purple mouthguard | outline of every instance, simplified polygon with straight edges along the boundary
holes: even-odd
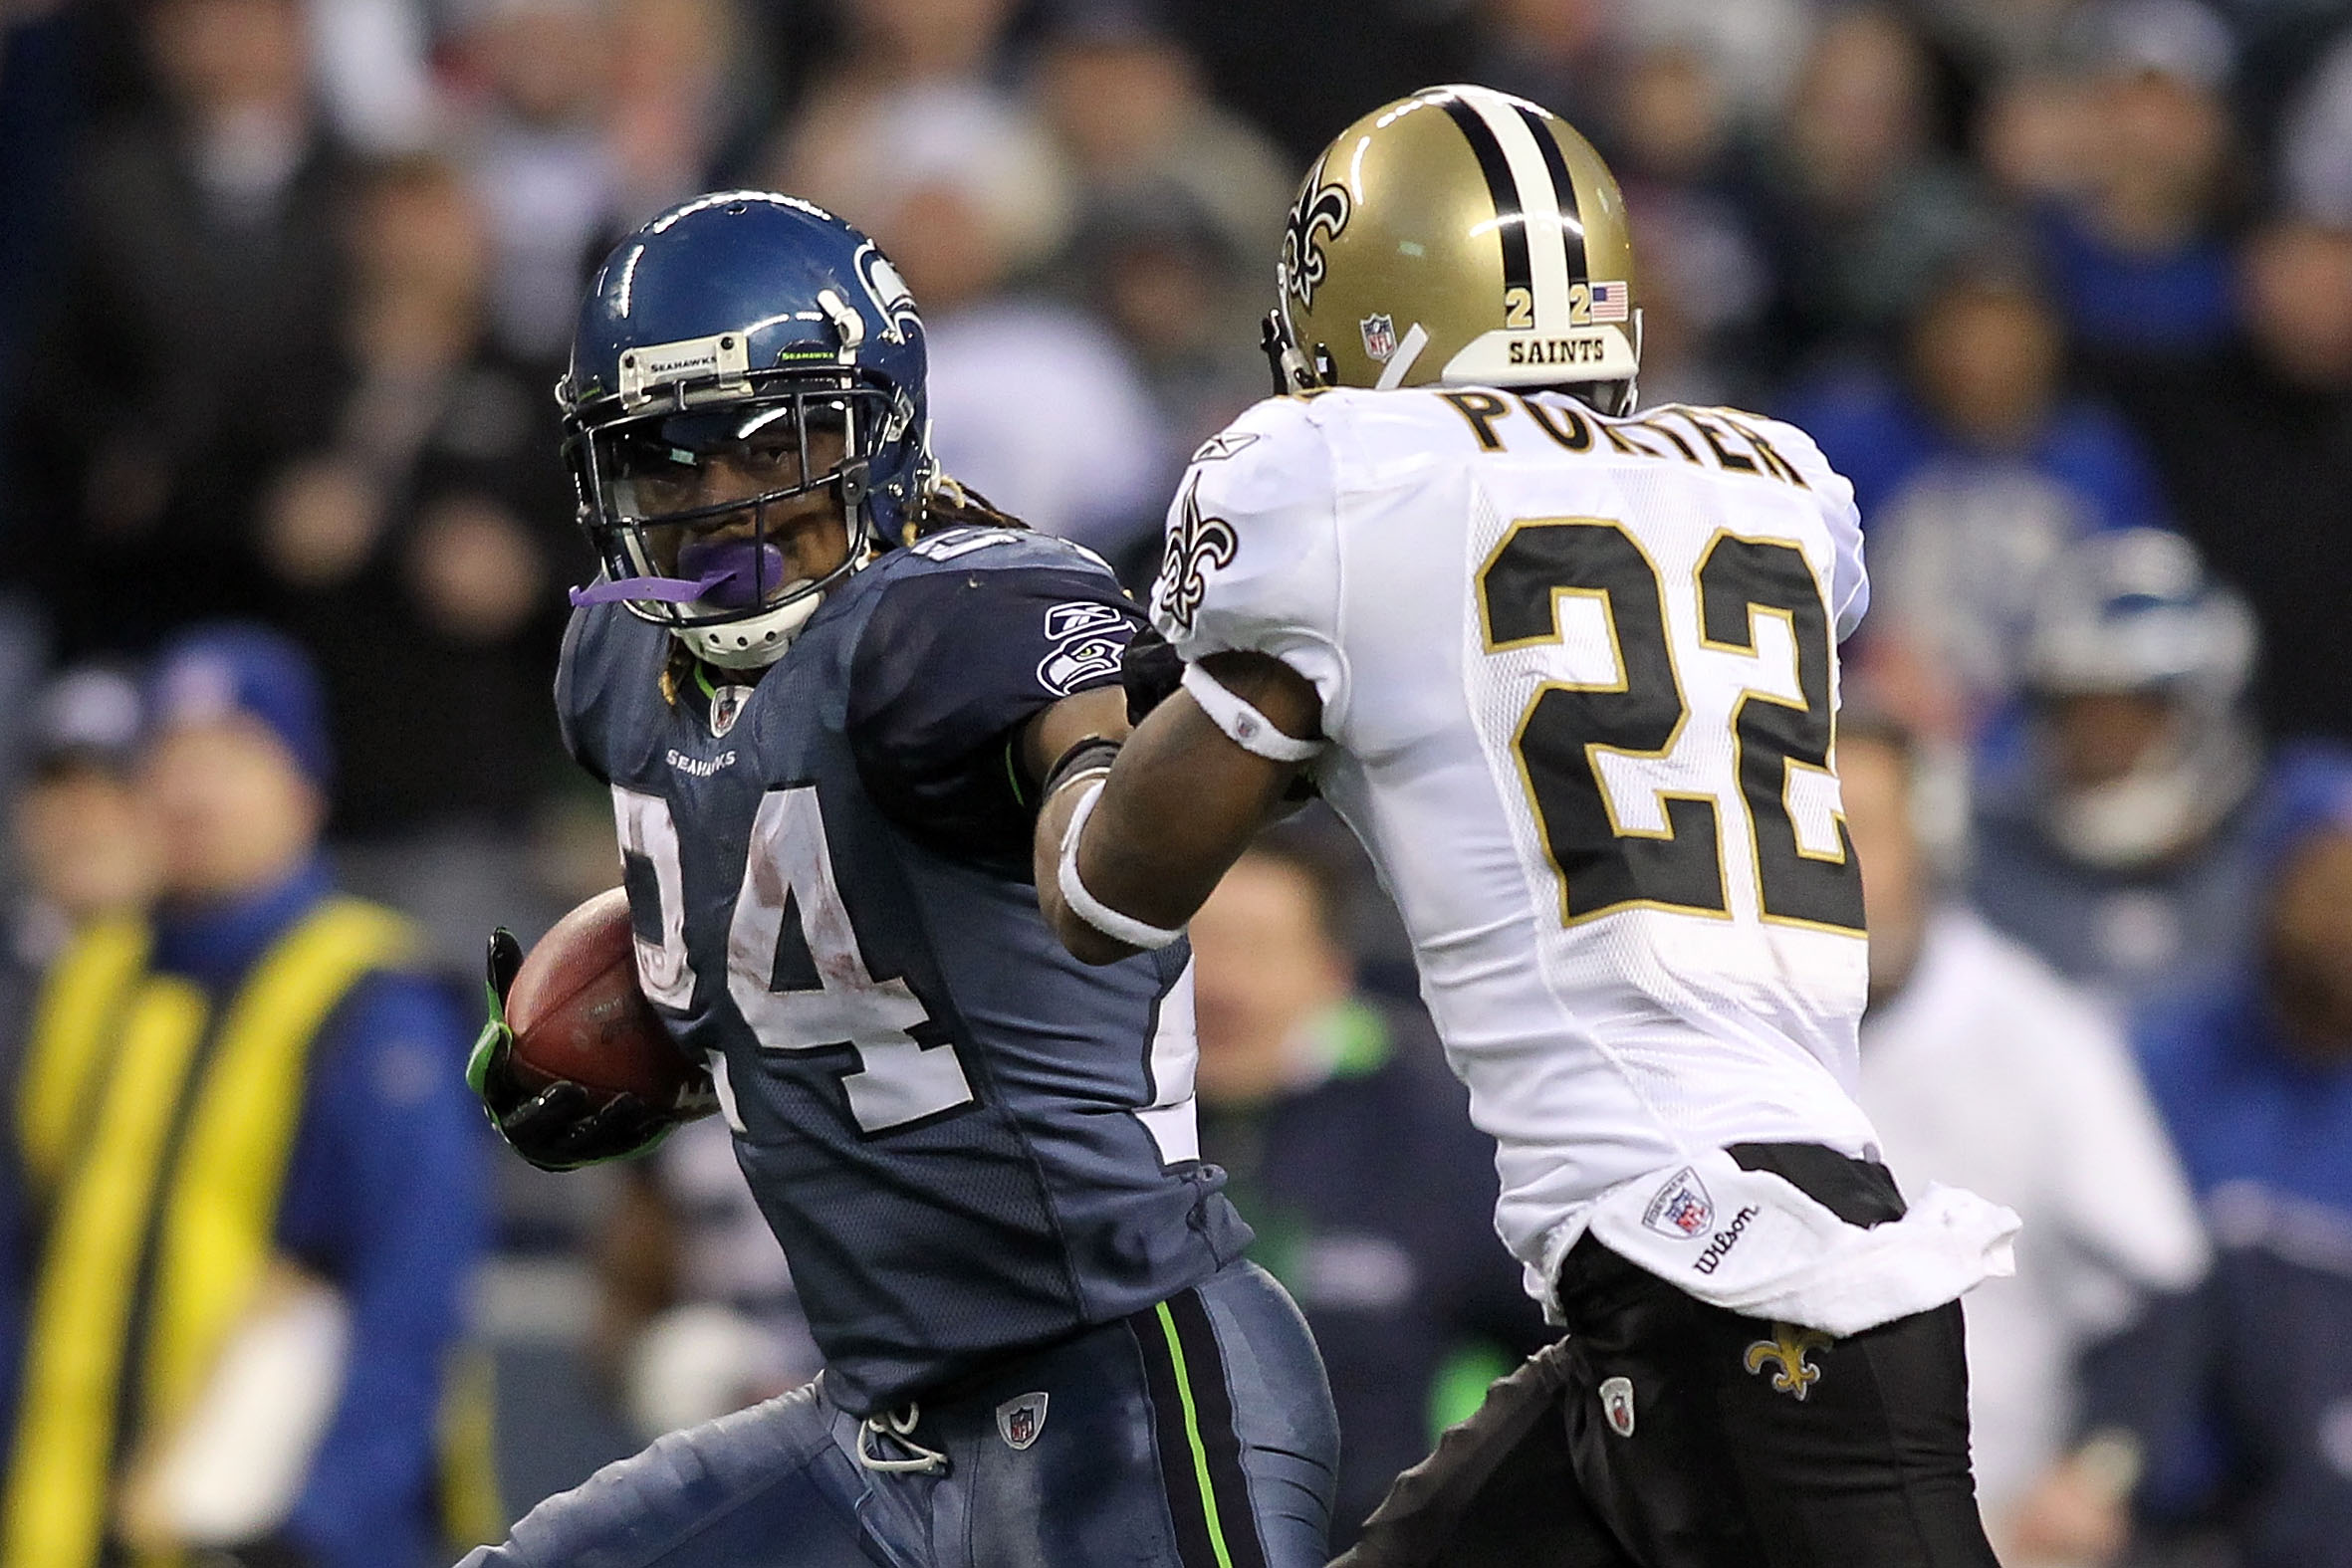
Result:
[[[644,600],[678,603],[704,601],[724,609],[747,608],[759,602],[767,589],[784,581],[785,569],[781,552],[773,545],[747,538],[691,540],[679,548],[676,577],[641,576],[594,583],[570,590],[570,600],[576,606],[623,600]]]

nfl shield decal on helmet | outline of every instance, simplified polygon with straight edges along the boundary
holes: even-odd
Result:
[[[1630,1378],[1615,1376],[1603,1381],[1597,1388],[1607,1422],[1612,1430],[1621,1437],[1630,1438],[1635,1430],[1634,1390]]]
[[[1000,1435],[1008,1446],[1017,1451],[1025,1451],[1037,1441],[1047,1417],[1049,1395],[1043,1391],[1024,1394],[1004,1403],[997,1408],[996,1415]]]
[[[1386,313],[1365,318],[1359,324],[1364,348],[1367,355],[1375,361],[1386,362],[1395,351],[1398,339],[1392,317]]]
[[[714,738],[721,738],[727,735],[736,723],[753,692],[753,688],[735,685],[718,687],[711,695],[709,719],[710,729]]]
[[[1677,1239],[1694,1238],[1705,1233],[1713,1224],[1715,1214],[1710,1196],[1692,1168],[1686,1167],[1673,1174],[1653,1198],[1643,1214],[1643,1225],[1660,1234]]]

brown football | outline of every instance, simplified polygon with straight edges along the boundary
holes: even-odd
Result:
[[[512,1059],[519,1081],[533,1089],[566,1078],[592,1090],[630,1093],[659,1108],[674,1105],[691,1074],[690,1063],[671,1038],[660,1015],[639,990],[628,905],[623,890],[616,888],[586,901],[560,920],[529,952],[508,995],[505,1014],[514,1036]]]

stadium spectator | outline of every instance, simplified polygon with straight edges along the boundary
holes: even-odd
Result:
[[[2352,28],[2341,32],[2301,89],[2281,130],[2280,177],[2285,194],[2301,215],[2342,228],[2352,228]]]
[[[922,306],[927,341],[934,449],[946,471],[1037,527],[1115,556],[1156,527],[1173,461],[1172,441],[1125,350],[1097,321],[1037,291],[1036,279],[1067,235],[1073,196],[1067,170],[1041,120],[993,93],[969,85],[915,88],[879,104],[856,150],[860,164],[835,168],[838,187],[811,189],[813,198],[864,228],[893,260]]]
[[[2083,8],[2083,0],[1925,0],[1915,8],[1931,32],[1979,79],[1994,82],[2037,74],[2050,68],[2061,57],[2068,28]]]
[[[339,140],[363,155],[392,156],[418,151],[433,141],[440,105],[431,67],[432,15],[422,0],[305,0],[319,105]]]
[[[1056,293],[1096,316],[1119,336],[1167,426],[1169,453],[1188,451],[1266,393],[1269,375],[1257,344],[1257,323],[1266,309],[1263,280],[1245,261],[1274,251],[1297,174],[1267,138],[1208,98],[1198,67],[1162,12],[1146,0],[1086,0],[1056,18],[1046,36],[1038,74],[1041,104],[1075,175],[1076,220],[1071,240],[1054,271]],[[1132,586],[1146,584],[1157,565],[1156,530],[1137,529],[1129,559],[1112,561]]]
[[[2238,278],[2246,331],[2209,355],[2145,365],[2112,387],[2119,405],[2148,441],[2181,526],[2220,573],[2246,592],[2264,633],[2268,661],[2258,698],[2263,727],[2274,737],[2317,735],[2352,740],[2352,619],[2343,614],[2339,585],[2352,577],[2352,230],[2282,216],[2254,231],[2239,249]]]
[[[1673,37],[1627,51],[1611,94],[1617,169],[1644,267],[1643,402],[1753,403],[1766,392],[1755,377],[1757,339],[1772,291],[1750,194],[1753,159],[1741,137],[1728,85],[1712,56],[1694,41]]]
[[[1038,68],[1038,101],[1073,168],[1081,223],[1100,205],[1168,201],[1210,220],[1224,251],[1258,257],[1274,249],[1299,173],[1267,137],[1209,98],[1197,64],[1153,0],[1079,0],[1048,30]]]
[[[262,516],[263,551],[277,581],[278,617],[317,656],[330,696],[340,757],[333,822],[349,877],[422,918],[454,967],[471,968],[473,932],[517,913],[503,905],[525,858],[517,833],[565,768],[544,704],[561,632],[562,588],[593,573],[560,461],[547,367],[517,361],[489,332],[490,244],[486,217],[465,178],[450,164],[421,156],[378,166],[360,189],[348,228],[354,284],[341,325],[353,378],[337,409],[333,442],[280,473]]]
[[[1830,15],[1816,35],[1761,180],[1764,235],[1776,286],[1771,325],[1774,368],[1802,365],[1820,354],[1889,344],[1956,258],[1983,239],[1989,213],[1976,176],[1936,146],[1929,61],[1919,38],[1896,10],[1864,5]]]
[[[1332,1543],[1345,1546],[1398,1471],[1424,1456],[1437,1429],[1474,1409],[1486,1381],[1550,1337],[1492,1237],[1493,1144],[1474,1129],[1420,1009],[1356,997],[1331,902],[1332,875],[1315,853],[1275,836],[1238,861],[1194,921],[1202,1155],[1228,1170],[1234,1201],[1259,1233],[1252,1254],[1290,1287],[1314,1330],[1339,1414],[1342,1445]]]
[[[2151,1298],[2186,1291],[2202,1277],[2208,1253],[2194,1203],[2120,1030],[2027,951],[1998,935],[1944,890],[1919,826],[1918,743],[1901,725],[1850,710],[1840,728],[1839,762],[1846,820],[1863,867],[1871,918],[1870,1005],[1861,1026],[1861,1099],[1905,1192],[1916,1198],[1930,1182],[1961,1186],[2012,1208],[2024,1220],[2014,1276],[1988,1280],[1967,1298],[1972,1449],[1980,1504],[2004,1561],[2109,1562],[2125,1540],[2131,1477],[2115,1457],[2145,1451],[2155,1418],[2131,1399],[2133,1380],[2085,1379],[2081,1364],[2094,1345],[2119,1335],[2147,1312]]]
[[[2271,761],[2253,733],[2244,694],[2256,654],[2256,629],[2241,597],[2206,574],[2192,546],[2172,533],[2134,529],[2088,540],[2054,562],[2043,581],[2022,653],[2027,713],[2015,762],[1983,778],[1977,792],[1973,895],[1992,922],[2116,1008],[2128,1008],[2209,969],[2237,963],[2250,941],[2259,846],[2280,791],[2312,761],[2306,748],[2289,748]]]
[[[1646,0],[1634,6],[1619,1],[1608,9],[1619,47],[1639,54],[1695,52],[1710,75],[1719,80],[1744,135],[1777,122],[1801,70],[1820,16],[1815,0],[1755,0],[1729,7],[1712,0]]]
[[[1477,27],[1467,79],[1529,99],[1578,123],[1594,125],[1598,143],[1607,148],[1604,105],[1618,38],[1615,0],[1480,0],[1472,9]]]
[[[2181,1390],[2198,1409],[2171,1442],[2151,1455],[2146,1500],[2164,1518],[2218,1517],[2228,1528],[2244,1568],[2307,1568],[2344,1562],[2352,1531],[2352,768],[2304,778],[2268,841],[2257,952],[2215,989],[2148,1017],[2138,1035],[2146,1073],[2210,1223],[2218,1257],[2181,1363],[2151,1365],[2143,1375]]]
[[[1903,686],[1902,710],[1966,740],[1983,733],[2000,716],[2016,685],[2019,638],[2040,573],[2063,549],[2089,533],[2162,521],[2154,474],[2129,429],[2108,408],[2066,389],[2061,328],[2046,298],[2014,264],[1999,259],[1973,259],[1954,268],[1925,303],[1910,331],[1906,379],[1861,366],[1795,389],[1788,414],[1814,434],[1831,461],[1852,479],[1872,549],[1873,603],[1861,656],[1888,687]]]
[[[138,646],[190,617],[256,606],[256,577],[247,530],[254,495],[272,465],[316,438],[336,370],[332,320],[340,273],[331,220],[347,168],[314,112],[300,0],[155,0],[140,13],[146,52],[164,92],[161,106],[96,140],[78,170],[61,309],[25,370],[36,395],[19,399],[12,439],[10,519],[62,643],[70,652]]]
[[[469,1025],[453,1000],[405,966],[411,934],[390,912],[335,896],[315,849],[331,762],[316,685],[299,653],[274,633],[226,625],[195,629],[166,647],[150,687],[140,792],[164,848],[160,903],[151,924],[129,914],[89,927],[50,971],[25,1050],[8,1135],[39,1236],[7,1472],[0,1559],[12,1568],[76,1568],[125,1553],[216,1547],[234,1564],[302,1562],[325,1568],[413,1568],[444,1544],[434,1441],[460,1329],[459,1296],[481,1236],[482,1133],[459,1072]]]
[[[132,785],[131,767],[141,719],[136,684],[126,672],[108,666],[86,665],[63,672],[38,694],[25,734],[25,772],[12,803],[10,827],[23,890],[0,924],[0,1126],[18,1126],[22,1054],[45,971],[92,922],[138,917],[153,897],[161,850]],[[35,1232],[24,1177],[13,1140],[0,1140],[0,1412],[14,1411]]]
[[[711,187],[746,184],[778,93],[750,46],[750,22],[738,0],[617,0],[613,21],[614,60],[610,129],[616,176],[615,210],[624,225]]]
[[[1004,85],[1004,59],[1014,0],[876,0],[840,10],[844,32],[838,57],[810,84],[799,109],[768,160],[778,189],[800,194],[858,222],[857,197],[875,162],[877,126],[892,116],[901,98],[945,89],[981,95],[1000,114],[1024,116],[1028,109]],[[1026,125],[997,122],[978,127],[983,138],[998,139],[1031,134]]]
[[[2037,234],[2058,306],[2074,338],[2090,352],[2134,357],[2195,351],[2218,344],[2232,326],[2229,252],[2223,228],[2234,196],[2234,138],[2227,98],[2233,67],[2232,39],[2219,19],[2196,0],[2102,0],[2076,22],[2090,56],[2086,85],[2088,142],[2081,190],[2069,200],[2043,205],[2037,216]]]
[[[134,678],[118,667],[93,664],[67,669],[37,693],[27,735],[26,773],[12,805],[13,838],[25,894],[8,923],[8,952],[1,960],[38,975],[90,920],[143,911],[153,896],[159,848],[132,786],[131,762],[141,720]],[[22,1009],[0,1007],[0,1038],[14,1027]]]
[[[620,163],[612,132],[617,0],[469,0],[457,15],[452,47],[470,93],[457,145],[490,223],[494,264],[489,300],[493,330],[505,351],[527,362],[559,362],[568,342],[572,308],[584,278],[610,237],[643,217],[625,209]]]

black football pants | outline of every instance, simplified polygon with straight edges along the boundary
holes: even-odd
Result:
[[[1562,1266],[1558,1295],[1570,1334],[1492,1388],[1485,1406],[1398,1482],[1343,1563],[1346,1568],[1450,1568],[1509,1563],[1538,1568],[1997,1568],[1978,1516],[1970,1467],[1962,1312],[1957,1302],[1839,1339],[1706,1305],[1584,1237]],[[1743,1165],[1774,1169],[1851,1223],[1869,1225],[1901,1215],[1901,1202],[1884,1170],[1806,1146],[1743,1146],[1732,1151]]]

